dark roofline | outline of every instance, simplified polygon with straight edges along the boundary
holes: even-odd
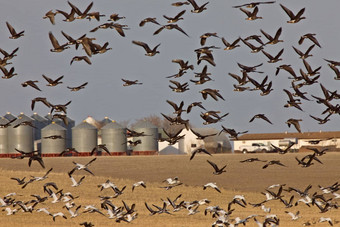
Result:
[[[313,132],[293,133],[286,132],[280,133],[260,133],[250,134],[250,133],[242,135],[238,137],[238,140],[253,140],[274,139],[283,139],[287,138],[308,139],[325,139],[340,138],[340,131],[320,131],[318,132]],[[236,139],[232,139],[232,141],[237,141]]]

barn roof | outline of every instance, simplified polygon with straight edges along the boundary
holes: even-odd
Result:
[[[280,139],[288,138],[307,139],[325,139],[340,138],[340,131],[321,131],[317,132],[313,132],[293,133],[286,132],[280,133],[261,133],[249,134],[251,133],[244,134],[238,137],[238,140],[251,140]],[[235,141],[235,138],[231,140]]]

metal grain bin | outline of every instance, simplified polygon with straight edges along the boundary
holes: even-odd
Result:
[[[57,124],[52,122],[52,123],[48,125],[41,130],[41,137],[42,135],[41,144],[41,150],[42,154],[59,154],[64,150],[66,149],[66,128],[63,127]],[[48,138],[46,138],[51,136],[60,136],[63,138],[61,139],[57,138],[59,139]]]
[[[33,119],[21,113],[8,129],[8,153],[12,154],[13,153],[17,153],[14,148],[27,152],[29,152],[33,150],[33,127],[26,125],[21,125],[15,128],[12,128],[15,126],[25,121],[29,121],[33,122]]]
[[[36,128],[37,129],[33,129],[34,136],[34,140],[40,140],[41,138],[41,129],[45,127],[49,124],[49,120],[44,117],[43,117],[36,113],[34,113],[31,117],[34,121],[34,125]]]
[[[102,142],[104,144],[106,144],[106,146],[110,152],[119,152],[126,153],[127,149],[126,140],[126,128],[125,128],[114,121],[111,121],[111,123],[107,123],[104,127],[101,128]]]
[[[72,128],[72,147],[76,149],[79,152],[91,152],[92,149],[96,146],[97,146],[97,141],[98,133],[97,128],[93,126],[85,121],[83,121],[83,122]]]
[[[141,121],[134,126],[133,130],[140,133],[143,132],[147,136],[135,137],[134,136],[133,141],[141,140],[141,144],[139,144],[136,146],[132,147],[133,152],[134,151],[143,152],[158,152],[158,130],[157,126],[156,126],[151,123],[147,121]]]
[[[0,155],[2,154],[6,154],[8,150],[8,128],[6,127],[0,127]],[[3,117],[0,120],[0,124],[3,125],[9,122],[10,121]]]

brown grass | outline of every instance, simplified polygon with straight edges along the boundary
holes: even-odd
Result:
[[[182,194],[181,200],[190,201],[206,198],[211,200],[211,205],[218,205],[225,210],[235,194],[244,194],[248,202],[255,203],[265,200],[262,193],[267,186],[280,183],[289,186],[304,189],[307,185],[312,184],[311,193],[320,192],[317,185],[328,186],[339,180],[340,166],[340,154],[334,153],[328,153],[320,158],[324,164],[317,163],[309,168],[302,168],[296,164],[295,156],[302,157],[307,153],[279,155],[275,154],[253,154],[215,155],[211,157],[199,155],[189,162],[189,156],[150,156],[118,157],[97,157],[90,167],[96,176],[92,176],[85,172],[75,171],[75,179],[86,176],[83,184],[73,189],[66,173],[74,167],[73,161],[85,164],[94,157],[78,157],[44,158],[46,169],[45,171],[35,162],[32,167],[28,168],[26,160],[0,159],[1,174],[0,197],[12,192],[20,194],[14,199],[26,201],[32,199],[31,194],[45,195],[42,184],[53,181],[57,183],[58,187],[80,197],[75,200],[76,204],[85,206],[91,204],[100,208],[99,195],[113,195],[112,190],[107,189],[101,192],[96,186],[109,179],[120,187],[127,186],[124,194],[112,200],[115,205],[121,206],[123,200],[130,205],[135,202],[138,218],[130,224],[137,226],[211,226],[215,219],[208,215],[204,215],[205,205],[199,208],[200,213],[188,217],[186,209],[169,215],[165,214],[150,216],[143,203],[162,205],[161,199],[172,198]],[[109,219],[96,213],[92,214],[82,214],[75,218],[65,220],[59,217],[53,222],[52,218],[43,213],[32,212],[32,214],[19,212],[13,216],[7,216],[4,212],[0,212],[1,226],[78,226],[81,222],[90,221],[97,226],[127,225],[125,223],[116,223],[114,219]],[[339,217],[339,211],[333,209],[324,214],[320,214],[318,209],[314,206],[310,208],[303,204],[287,209],[279,201],[271,201],[265,204],[272,209],[272,214],[276,214],[280,219],[281,226],[300,226],[307,220],[318,220],[321,216],[334,218]],[[35,182],[22,189],[9,177],[39,176],[44,174],[52,166],[53,170],[48,178],[42,182]],[[254,208],[249,205],[245,208],[234,205],[235,210],[231,218],[239,217],[244,218],[249,215],[253,214],[266,215],[260,208]],[[258,157],[263,160],[279,160],[288,167],[272,166],[262,170],[263,163],[240,163],[239,161],[251,157]],[[166,185],[162,181],[166,178],[178,176],[184,185],[168,190],[159,187]],[[39,204],[37,208],[48,207],[51,212],[63,212],[69,217],[67,210],[63,208],[63,202],[53,204],[48,201],[43,204]],[[207,158],[221,166],[227,164],[227,172],[217,176],[212,174],[213,168],[206,162]],[[221,189],[221,194],[210,188],[203,190],[202,185],[208,182],[216,182]],[[299,210],[302,218],[296,221],[291,221],[285,210],[294,212]],[[143,179],[147,185],[146,189],[139,187],[132,193],[131,188],[133,183]],[[285,199],[289,198],[291,194],[295,194],[295,201],[299,198],[298,194],[285,192]],[[247,226],[256,226],[252,219]],[[328,226],[325,222],[317,226]],[[260,216],[258,220],[264,220]]]

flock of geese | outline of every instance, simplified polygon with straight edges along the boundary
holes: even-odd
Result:
[[[230,42],[225,38],[214,32],[203,33],[199,38],[200,47],[192,51],[197,56],[195,65],[184,59],[174,59],[170,62],[179,65],[178,73],[165,77],[169,79],[169,88],[176,93],[184,93],[191,89],[191,83],[202,88],[199,92],[202,98],[185,106],[183,100],[179,103],[169,100],[165,100],[174,110],[173,115],[160,114],[172,125],[178,125],[191,131],[200,139],[215,135],[202,135],[192,130],[189,119],[182,119],[183,112],[188,114],[195,109],[202,111],[200,115],[204,125],[217,124],[230,114],[216,110],[207,110],[203,101],[222,102],[226,100],[219,89],[207,87],[204,84],[215,80],[207,67],[219,67],[213,52],[221,51],[230,52],[237,48],[249,48],[249,54],[253,54],[257,60],[259,56],[267,59],[267,63],[252,65],[237,63],[240,73],[229,72],[230,80],[235,82],[233,86],[235,92],[259,92],[259,96],[269,96],[275,87],[275,77],[262,74],[261,67],[265,64],[274,64],[283,61],[284,47],[277,53],[270,53],[268,46],[279,45],[283,42],[284,27],[279,27],[273,35],[261,29],[259,34],[250,34],[246,37],[240,37]],[[321,192],[309,193],[311,185],[303,190],[281,185],[273,185],[265,189],[263,201],[251,203],[241,195],[236,195],[228,204],[228,209],[210,205],[208,199],[193,201],[180,200],[181,194],[173,200],[169,198],[158,205],[145,203],[145,207],[151,215],[168,214],[184,210],[190,215],[198,214],[200,206],[204,206],[204,214],[216,219],[212,226],[237,226],[252,221],[261,226],[279,226],[280,218],[270,213],[264,217],[256,214],[246,217],[229,218],[236,208],[251,206],[260,208],[269,213],[271,208],[266,206],[269,201],[281,203],[286,209],[304,204],[310,207],[316,207],[324,215],[330,210],[339,208],[336,201],[340,196],[337,192],[340,188],[337,182],[329,186],[318,186]],[[98,186],[99,190],[112,190],[113,196],[100,198],[101,208],[90,205],[77,203],[77,196],[65,192],[54,182],[49,182],[43,185],[44,195],[31,195],[35,198],[29,201],[20,201],[13,192],[0,198],[1,206],[8,216],[20,212],[43,212],[53,220],[74,218],[84,213],[93,213],[113,219],[117,222],[131,222],[139,216],[134,204],[128,205],[123,200],[121,205],[114,205],[112,200],[124,193],[127,186],[119,187],[109,180]],[[294,108],[303,112],[302,102],[315,102],[323,108],[322,116],[308,115],[320,124],[325,124],[340,113],[340,104],[336,103],[340,96],[337,92],[327,89],[320,81],[320,66],[312,66],[309,59],[313,56],[312,52],[321,46],[315,33],[299,34],[298,42],[293,44],[292,49],[296,54],[296,61],[301,61],[305,68],[297,70],[288,64],[275,65],[275,75],[287,76],[292,87],[281,89],[288,97],[284,108]],[[125,37],[130,28],[123,22],[125,17],[113,12],[109,17],[93,10],[94,5],[93,1],[82,11],[83,6],[77,6],[68,1],[68,8],[64,10],[49,10],[43,17],[53,25],[60,20],[73,23],[78,20],[96,21],[102,23],[90,30],[90,37],[86,34],[78,38],[74,38],[62,31],[65,40],[57,39],[53,32],[48,32],[51,47],[50,52],[63,52],[72,47],[83,52],[69,60],[71,65],[83,60],[87,65],[92,65],[91,59],[110,50],[109,43],[100,44],[91,36],[101,29],[114,29],[120,37]],[[167,22],[162,25],[157,17],[142,18],[138,27],[155,26],[154,36],[169,32],[177,32],[179,36],[192,39],[189,32],[179,24],[189,14],[204,14],[214,2],[187,1],[171,3],[171,7],[181,8],[180,12],[175,16],[163,15]],[[286,6],[275,1],[261,1],[232,6],[247,16],[244,20],[253,21],[264,19],[261,15],[261,11],[277,5],[286,13],[288,24],[302,23],[306,20],[305,9],[290,9]],[[18,76],[11,61],[20,53],[19,47],[9,50],[2,45],[0,63],[3,79],[9,79]],[[64,104],[53,104],[45,97],[37,97],[30,101],[32,111],[39,101],[50,109],[53,118],[61,118],[67,126],[67,109],[71,102],[66,100]],[[74,168],[67,173],[71,182],[70,187],[80,187],[86,176],[75,179],[73,173],[77,171],[85,171],[94,176],[90,166],[97,158],[93,158],[90,162],[84,164],[73,162]],[[318,157],[325,154],[325,150],[313,150],[313,154],[309,154],[300,159],[296,158],[297,164],[307,168],[316,163],[323,164]],[[161,52],[161,43],[154,46],[139,40],[132,40],[132,44],[139,48],[143,48],[147,57],[156,58]],[[12,177],[23,189],[38,181],[45,181],[53,168],[50,168],[44,176],[32,176],[29,180]],[[6,21],[10,39],[24,39],[25,31]],[[161,138],[173,145],[184,136],[178,136],[183,129],[175,131],[163,129],[168,138]],[[275,165],[286,167],[280,160],[262,160],[251,158],[240,162],[245,163],[260,161],[264,163],[263,170]],[[339,61],[324,59],[335,74],[334,81],[340,80]],[[41,75],[49,87],[61,86],[64,76],[53,78]],[[300,124],[304,119],[291,117],[285,122],[288,127],[293,126],[300,134],[302,130]],[[224,132],[234,139],[247,131],[240,131],[222,125],[220,133]],[[166,191],[184,184],[176,177],[164,180]],[[23,87],[30,87],[40,92],[42,90],[38,80],[33,79],[20,82]],[[45,168],[42,158],[38,155],[27,155],[26,151],[16,150],[22,154],[22,158],[29,157],[29,166],[36,160]],[[210,160],[206,160],[213,170],[213,175],[225,174],[227,165],[220,167]],[[257,113],[250,118],[249,122],[259,119],[269,124],[275,124],[264,113]],[[53,213],[45,205],[49,203],[62,203],[65,210]],[[304,222],[305,227],[322,221],[334,225],[338,221],[322,216],[319,220]],[[122,78],[123,86],[144,85],[141,81]],[[221,191],[215,183],[210,182],[202,186],[204,191],[210,188],[221,194]],[[302,89],[307,89],[318,84],[321,95],[310,94]],[[76,86],[66,86],[71,91],[78,91],[87,87],[88,81]],[[147,190],[147,184],[142,180],[131,185],[132,194],[140,185]],[[198,152],[212,156],[206,149],[199,148],[191,154],[189,161],[193,159]],[[286,213],[292,217],[292,221],[300,219],[300,212],[293,213],[287,210]],[[194,74],[194,78],[180,83],[186,73]],[[273,146],[281,154],[287,153],[290,147],[283,149]],[[34,127],[26,121],[17,126]],[[204,65],[201,72],[193,72],[199,65]],[[301,50],[297,45],[311,45],[305,50]],[[84,222],[79,225],[93,226],[92,222]],[[217,40],[217,46],[205,44]]]

